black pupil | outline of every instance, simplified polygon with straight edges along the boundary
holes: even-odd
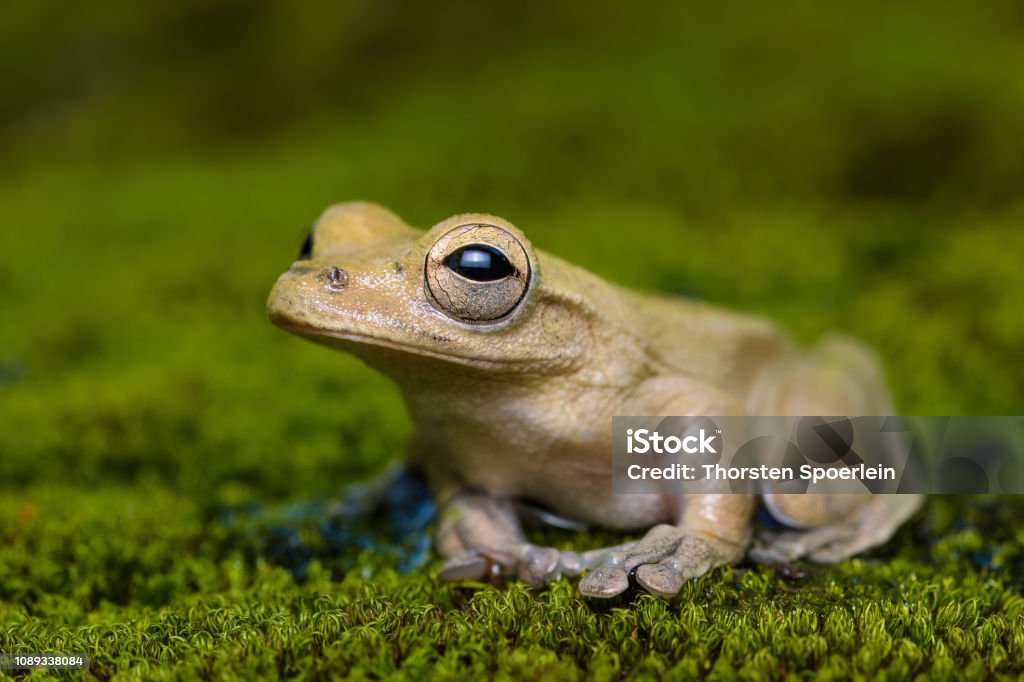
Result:
[[[312,254],[313,240],[312,232],[309,232],[306,237],[301,247],[298,258],[300,260],[305,260],[310,259]]]
[[[445,266],[467,279],[484,282],[500,280],[514,273],[515,268],[504,255],[497,249],[488,245],[476,244],[462,247],[445,258],[444,262]]]

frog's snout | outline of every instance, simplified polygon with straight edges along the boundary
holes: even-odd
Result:
[[[349,287],[349,274],[345,269],[335,266],[316,266],[303,261],[298,261],[279,279],[283,280],[297,277],[307,279],[312,278],[332,290],[339,291]]]

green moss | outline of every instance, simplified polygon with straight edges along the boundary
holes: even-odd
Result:
[[[816,669],[825,676],[912,677],[922,672],[984,678],[990,673],[1011,673],[1024,668],[1024,601],[1017,572],[1024,558],[1018,538],[989,529],[1012,527],[1024,504],[1013,499],[979,508],[960,498],[934,498],[926,511],[887,548],[837,566],[810,567],[800,579],[752,564],[720,569],[688,584],[671,604],[639,592],[605,602],[584,601],[576,594],[574,581],[561,579],[546,590],[533,590],[516,581],[498,587],[449,585],[436,580],[437,562],[411,574],[399,574],[376,554],[359,555],[352,570],[337,572],[316,561],[303,582],[252,554],[215,520],[203,521],[197,504],[155,486],[83,488],[38,485],[0,503],[4,563],[0,564],[0,650],[58,650],[90,653],[95,677],[139,676],[147,678],[350,674],[407,677],[462,675],[609,679],[625,668],[640,677],[695,673],[717,678],[779,677],[791,671]],[[581,538],[548,530],[542,540],[562,545]],[[1003,566],[990,565],[984,554],[1003,556]],[[583,542],[606,542],[610,537],[590,537]]]
[[[1024,411],[1021,155],[1024,109],[1019,7],[999,0],[940,9],[927,2],[888,7],[787,1],[769,12],[657,5],[607,15],[579,3],[491,12],[447,1],[400,13],[343,3],[323,10],[189,0],[150,14],[129,3],[81,17],[48,0],[0,25],[1,96],[17,104],[3,113],[0,256],[0,651],[81,651],[94,656],[93,679],[312,677],[611,679],[626,673],[642,679],[1010,678],[1024,671],[1024,501],[1013,498],[937,498],[886,547],[836,566],[806,566],[806,576],[743,563],[692,581],[671,604],[637,593],[606,602],[582,601],[568,579],[536,592],[514,581],[502,586],[440,584],[436,562],[406,575],[377,553],[322,558],[301,583],[265,559],[258,541],[221,524],[219,511],[252,502],[274,505],[324,499],[400,457],[410,426],[395,387],[353,360],[286,335],[267,324],[263,307],[269,287],[293,256],[311,219],[330,202],[361,197],[386,204],[420,227],[467,209],[497,212],[521,226],[537,245],[626,285],[684,293],[771,316],[805,342],[838,327],[878,348],[902,412],[909,414],[1010,414]],[[545,530],[540,541],[594,548],[618,539],[611,533],[568,534]]]

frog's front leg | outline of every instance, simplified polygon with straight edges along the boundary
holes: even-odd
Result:
[[[442,499],[437,545],[440,551],[448,559],[441,572],[441,578],[448,580],[480,579],[492,572],[516,575],[531,585],[542,585],[563,575],[576,575],[584,569],[580,555],[574,552],[539,546],[528,542],[522,531],[513,502],[462,488]]]
[[[654,526],[642,539],[628,545],[584,553],[583,560],[590,572],[579,584],[580,593],[591,597],[610,598],[628,589],[631,578],[649,592],[668,599],[677,594],[686,580],[703,575],[716,566],[732,563],[743,557],[751,540],[751,521],[754,505],[754,496],[739,494],[703,494],[687,495],[667,494],[665,498],[671,510],[673,523]],[[676,376],[658,376],[644,382],[636,392],[639,402],[626,408],[623,413],[662,415],[743,415],[743,408],[731,394],[693,380]]]
[[[732,563],[743,557],[751,538],[750,523],[754,502],[753,496],[736,494],[724,495],[700,495],[672,496],[672,501],[677,509],[675,525],[662,524],[654,527],[640,540],[629,545],[583,555],[584,563],[595,566],[580,583],[579,590],[586,596],[604,598],[616,596],[628,588],[631,575],[646,590],[661,597],[670,598],[677,594],[686,580],[702,575],[716,566]]]

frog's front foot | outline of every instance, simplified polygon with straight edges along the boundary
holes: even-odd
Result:
[[[585,568],[579,553],[524,543],[501,547],[488,547],[471,550],[447,560],[441,571],[441,578],[449,581],[468,580],[479,580],[489,576],[513,575],[533,586],[543,585],[564,575],[578,575]]]
[[[438,548],[448,559],[441,571],[441,578],[448,580],[476,580],[497,575],[514,575],[534,586],[543,585],[563,575],[578,575],[586,567],[579,553],[540,546],[528,542],[521,529],[514,505],[509,501],[467,491],[460,491],[452,496],[442,507],[441,521],[438,536]]]
[[[745,547],[705,535],[698,535],[681,527],[664,524],[652,528],[645,537],[634,543],[582,554],[583,563],[593,568],[579,584],[580,593],[590,597],[611,598],[623,592],[629,587],[631,575],[646,591],[668,599],[677,594],[686,580],[702,575],[717,566],[734,562],[744,555]]]

